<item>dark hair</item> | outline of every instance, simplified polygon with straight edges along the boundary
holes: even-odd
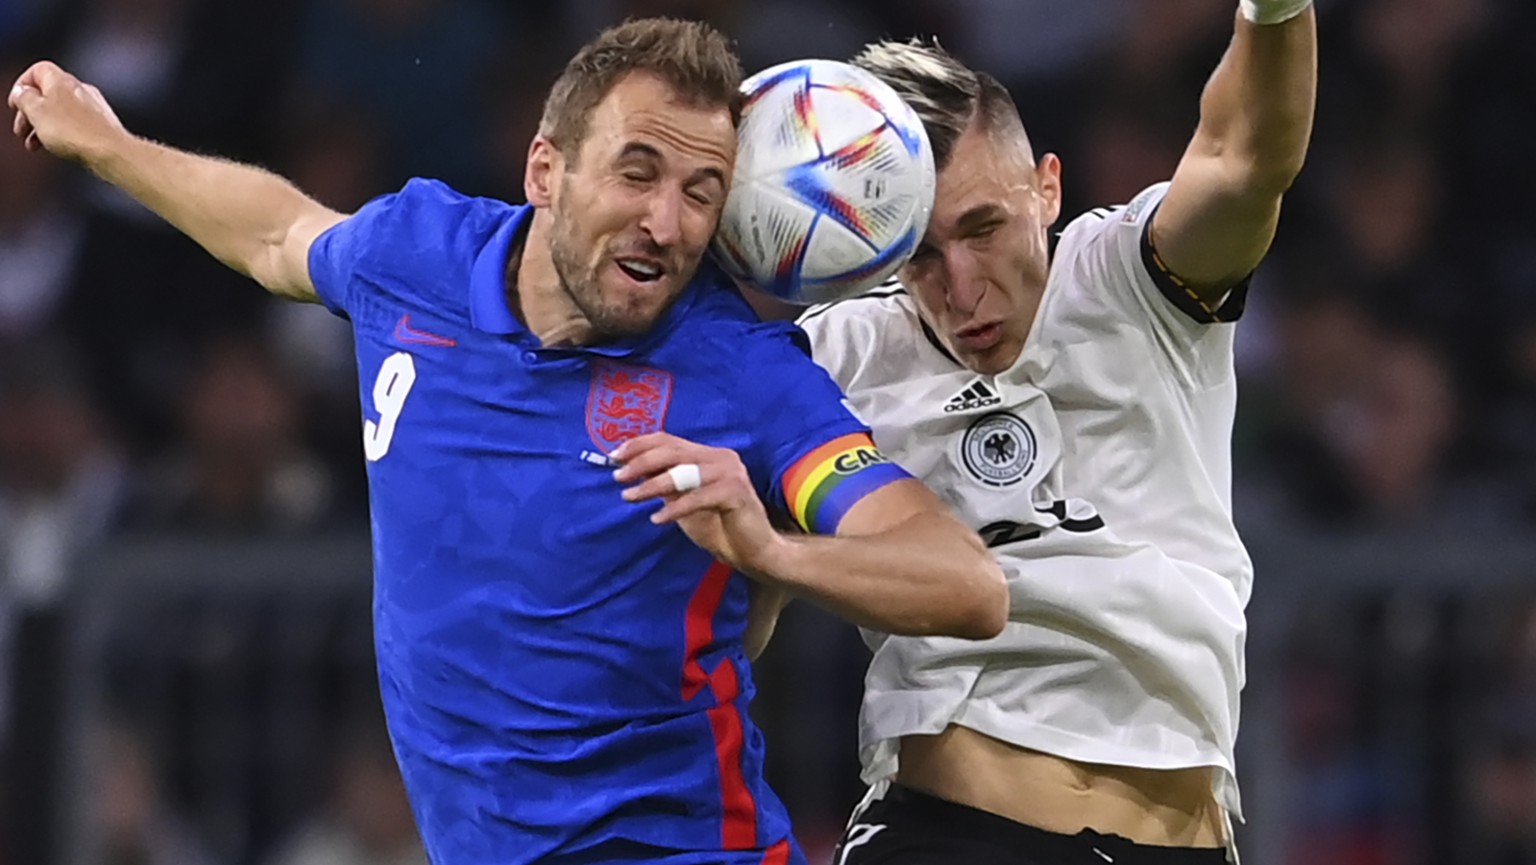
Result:
[[[957,140],[975,122],[984,132],[1013,132],[1027,140],[1017,108],[1007,89],[993,76],[967,67],[934,41],[928,42],[915,38],[907,42],[885,41],[869,44],[852,60],[853,64],[871,73],[892,87],[917,114],[923,123],[933,150],[936,168],[941,170],[948,164]]]
[[[586,137],[592,111],[621,79],[633,72],[653,73],[672,87],[683,100],[693,106],[729,108],[734,123],[740,116],[742,68],[726,37],[706,23],[665,18],[634,19],[606,30],[578,51],[556,81],[546,101],[539,131],[569,157],[574,157]]]

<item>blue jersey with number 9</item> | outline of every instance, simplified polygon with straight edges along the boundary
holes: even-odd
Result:
[[[852,503],[905,473],[871,453],[867,430],[843,405],[840,391],[808,357],[798,328],[758,322],[739,295],[706,267],[652,332],[630,340],[580,348],[544,348],[507,306],[506,269],[532,218],[533,209],[459,195],[441,184],[419,180],[370,204],[320,237],[310,250],[310,275],[324,304],[354,323],[373,531],[376,650],[386,718],[420,830],[436,865],[513,865],[517,863],[801,863],[783,807],[762,779],[762,738],[746,713],[754,688],[742,641],[747,603],[746,579],[717,563],[674,526],[654,526],[648,518],[658,503],[626,504],[606,455],[627,438],[658,430],[739,453],[762,496],[814,531],[831,531]]]

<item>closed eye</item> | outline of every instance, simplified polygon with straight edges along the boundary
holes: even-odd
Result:
[[[920,244],[909,259],[910,263],[922,263],[934,260],[938,257],[938,250],[933,246],[926,244]]]
[[[966,239],[984,239],[991,236],[1000,228],[1007,224],[1011,212],[999,203],[984,203],[968,209],[956,222],[956,236]]]
[[[697,202],[706,207],[712,207],[724,197],[726,180],[723,172],[713,166],[702,168],[694,172],[685,182],[685,193]]]
[[[974,239],[985,239],[992,236],[1003,226],[1003,221],[992,221],[979,225],[970,232],[968,236]]]
[[[659,163],[662,155],[655,148],[643,143],[631,142],[622,149],[615,161],[615,166],[623,179],[632,183],[643,184],[654,182],[660,175]]]
[[[689,197],[699,204],[706,207],[712,207],[716,204],[717,198],[717,193],[713,190],[700,187],[692,187],[687,190]]]

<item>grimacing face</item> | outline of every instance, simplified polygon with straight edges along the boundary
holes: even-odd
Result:
[[[934,209],[925,237],[899,276],[918,304],[921,315],[955,357],[977,373],[998,374],[1013,365],[1021,353],[1045,287],[1049,266],[1048,230],[1060,211],[1060,161],[1048,153],[1036,165],[1023,138],[985,132],[974,125],[959,138],[947,166],[938,174]]]
[[[682,102],[663,79],[639,71],[622,78],[593,110],[579,153],[565,155],[556,168],[551,252],[562,287],[600,339],[639,335],[650,329],[682,292],[694,275],[717,226],[729,186],[736,150],[736,131],[727,107],[703,108]]]

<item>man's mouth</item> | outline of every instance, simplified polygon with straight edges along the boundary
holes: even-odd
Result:
[[[665,267],[659,262],[653,259],[634,257],[622,257],[615,260],[616,265],[628,276],[636,282],[646,284],[655,282],[662,278],[666,271]]]
[[[953,339],[957,346],[972,351],[982,351],[992,347],[1000,338],[1002,334],[1002,323],[998,322],[970,326],[954,332]]]

